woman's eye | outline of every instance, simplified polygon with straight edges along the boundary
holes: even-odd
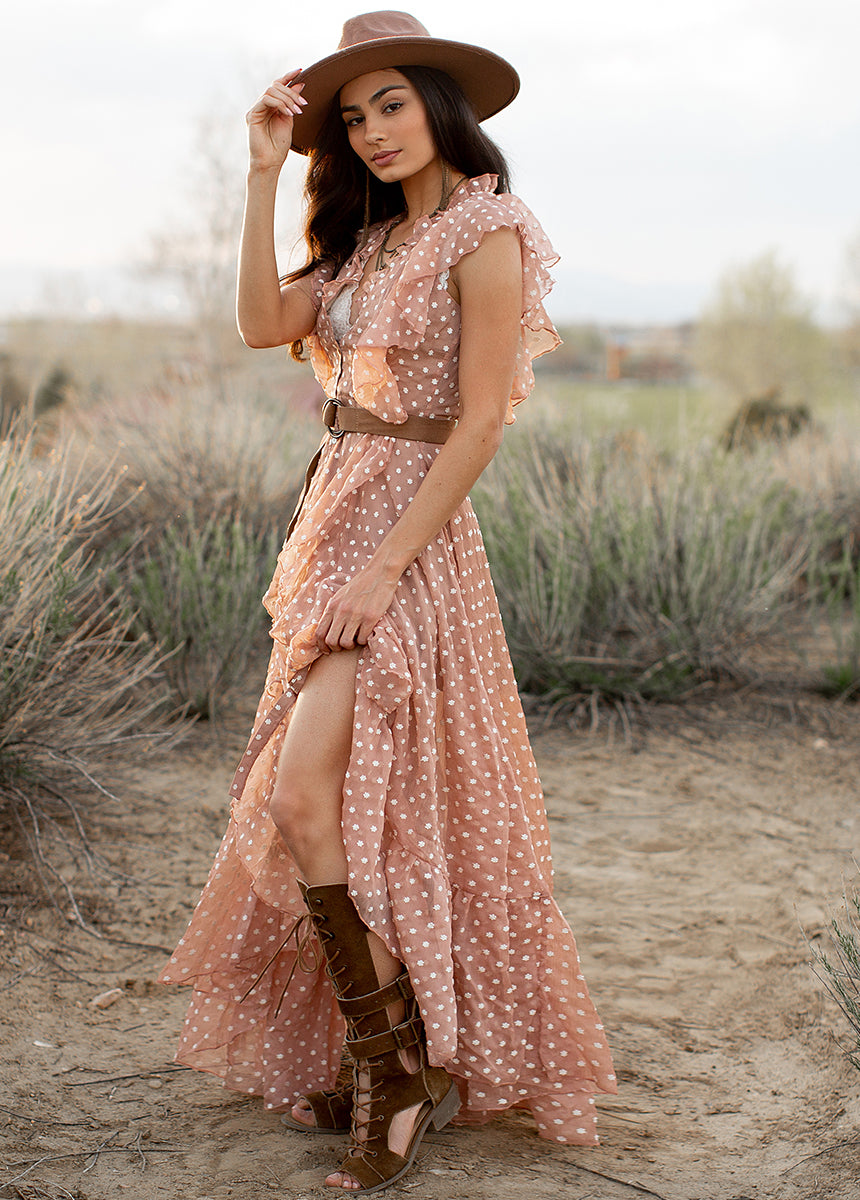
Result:
[[[402,107],[402,101],[391,101],[383,107],[383,112],[387,113],[395,111]]]
[[[346,119],[346,124],[348,128],[355,126],[363,119],[359,116],[357,116]]]

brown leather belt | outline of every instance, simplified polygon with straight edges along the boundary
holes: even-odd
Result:
[[[338,438],[349,432],[365,433],[439,444],[444,444],[457,423],[455,418],[428,418],[414,415],[399,423],[387,422],[364,409],[346,405],[327,397],[322,410],[322,417],[331,437]],[[286,538],[290,536],[295,526],[326,442],[324,441],[312,458],[305,472],[304,484],[294,512],[287,529]]]
[[[329,398],[323,404],[322,419],[332,436],[338,437],[347,432],[367,433],[440,444],[445,442],[456,424],[456,420],[451,418],[429,418],[418,416],[408,416],[405,422],[395,423],[385,421],[364,409],[345,405]]]

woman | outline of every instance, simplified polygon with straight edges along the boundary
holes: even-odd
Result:
[[[512,67],[486,50],[434,38],[408,14],[381,11],[348,21],[338,51],[305,71],[288,73],[271,86],[249,113],[250,166],[238,282],[239,331],[251,347],[307,343],[327,397],[325,437],[266,596],[274,644],[266,686],[249,747],[233,780],[231,823],[192,921],[162,979],[196,986],[178,1058],[291,1113],[284,1122],[300,1130],[352,1133],[351,1147],[328,1184],[360,1193],[378,1191],[407,1172],[427,1127],[440,1128],[457,1113],[474,1122],[516,1105],[532,1109],[542,1135],[580,1144],[596,1143],[592,1090],[614,1090],[611,1061],[579,967],[573,936],[553,900],[545,812],[485,555],[467,493],[498,448],[513,406],[532,390],[531,358],[559,342],[542,306],[553,252],[532,214],[508,191],[504,159],[476,123],[513,100],[519,84]],[[280,282],[272,243],[278,174],[290,147],[310,155],[307,227],[310,264]],[[337,1073],[343,1047],[354,1068]]]

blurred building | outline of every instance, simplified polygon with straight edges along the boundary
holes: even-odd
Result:
[[[675,325],[617,326],[576,325],[561,327],[562,346],[552,354],[536,361],[536,369],[542,373],[609,382],[633,381],[657,384],[689,382],[693,374],[692,345],[695,326],[691,321]]]

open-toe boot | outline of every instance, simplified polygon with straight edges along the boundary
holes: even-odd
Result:
[[[360,1189],[346,1189],[355,1196],[379,1191],[403,1177],[414,1161],[421,1141],[428,1128],[442,1129],[461,1107],[456,1085],[443,1068],[431,1067],[428,1063],[425,1032],[409,977],[405,971],[391,983],[380,988],[367,938],[367,929],[350,899],[346,884],[301,889],[314,921],[341,1011],[347,1022],[346,1048],[354,1061],[354,1101],[350,1147],[340,1169],[360,1183]],[[395,1153],[389,1146],[389,1129],[397,1114],[412,1108],[417,1109],[405,1154]],[[406,1018],[393,1026],[388,1013],[388,1007],[402,1001],[405,1006]],[[414,1055],[418,1069],[410,1070],[404,1063],[405,1055]]]
[[[302,1098],[307,1101],[314,1118],[314,1124],[301,1122],[288,1114],[282,1115],[281,1120],[284,1125],[295,1130],[323,1134],[344,1134],[350,1132],[353,1106],[353,1061],[345,1050],[333,1088],[309,1093]]]

